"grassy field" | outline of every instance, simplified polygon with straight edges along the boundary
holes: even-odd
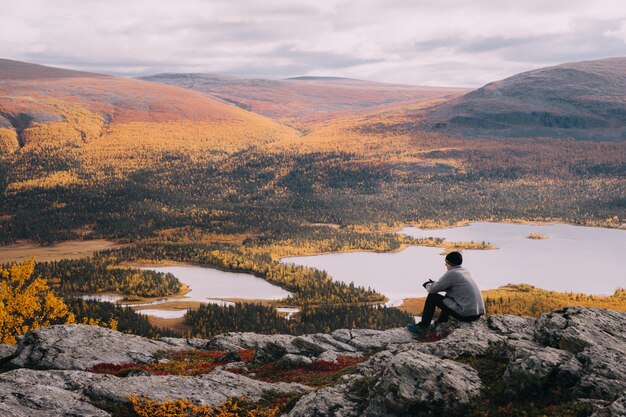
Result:
[[[29,243],[23,242],[0,247],[0,264],[4,263],[19,262],[33,257],[39,262],[60,260],[63,259],[75,259],[92,256],[95,252],[103,250],[119,248],[124,245],[112,241],[100,239],[86,241],[80,240],[66,241],[47,246],[43,246],[36,243]]]

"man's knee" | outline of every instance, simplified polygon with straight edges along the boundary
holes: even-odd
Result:
[[[440,294],[436,293],[429,293],[427,297],[427,301],[433,301],[438,303],[442,301],[445,297]]]

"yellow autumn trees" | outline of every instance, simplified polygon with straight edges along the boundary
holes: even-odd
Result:
[[[22,335],[30,330],[58,323],[72,323],[76,320],[64,302],[51,291],[45,279],[40,277],[33,278],[35,262],[31,259],[20,264],[14,264],[7,269],[0,267],[0,343],[11,344],[16,343],[16,336]]]

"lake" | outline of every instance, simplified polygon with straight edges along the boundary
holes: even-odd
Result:
[[[187,310],[163,310],[156,307],[160,304],[176,301],[212,303],[223,305],[233,305],[233,303],[216,299],[221,298],[232,298],[270,300],[287,298],[291,293],[250,274],[231,272],[206,267],[187,265],[181,266],[152,266],[140,268],[165,273],[171,273],[191,289],[185,296],[176,296],[164,297],[149,303],[135,304],[122,304],[137,307],[149,306],[153,308],[138,310],[139,313],[165,318],[178,318],[183,316]],[[118,301],[122,296],[94,295],[89,295],[82,298],[98,299],[104,301]]]
[[[482,289],[491,289],[510,283],[524,283],[549,290],[609,295],[618,287],[626,287],[626,230],[597,228],[559,224],[522,224],[477,222],[461,227],[425,230],[412,227],[405,228],[398,232],[414,237],[440,237],[450,241],[486,241],[500,248],[496,250],[463,250],[464,266],[470,270],[475,280]],[[389,305],[400,305],[403,298],[427,296],[421,284],[430,278],[437,279],[445,272],[444,260],[441,248],[412,246],[402,251],[393,253],[355,252],[284,258],[283,261],[325,270],[336,280],[372,288],[390,297]],[[526,238],[530,233],[548,236],[547,240],[535,240]]]

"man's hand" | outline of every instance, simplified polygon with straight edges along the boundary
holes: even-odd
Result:
[[[429,279],[429,280],[425,282],[422,284],[424,288],[427,288],[427,285],[434,283],[435,282],[431,279]]]

